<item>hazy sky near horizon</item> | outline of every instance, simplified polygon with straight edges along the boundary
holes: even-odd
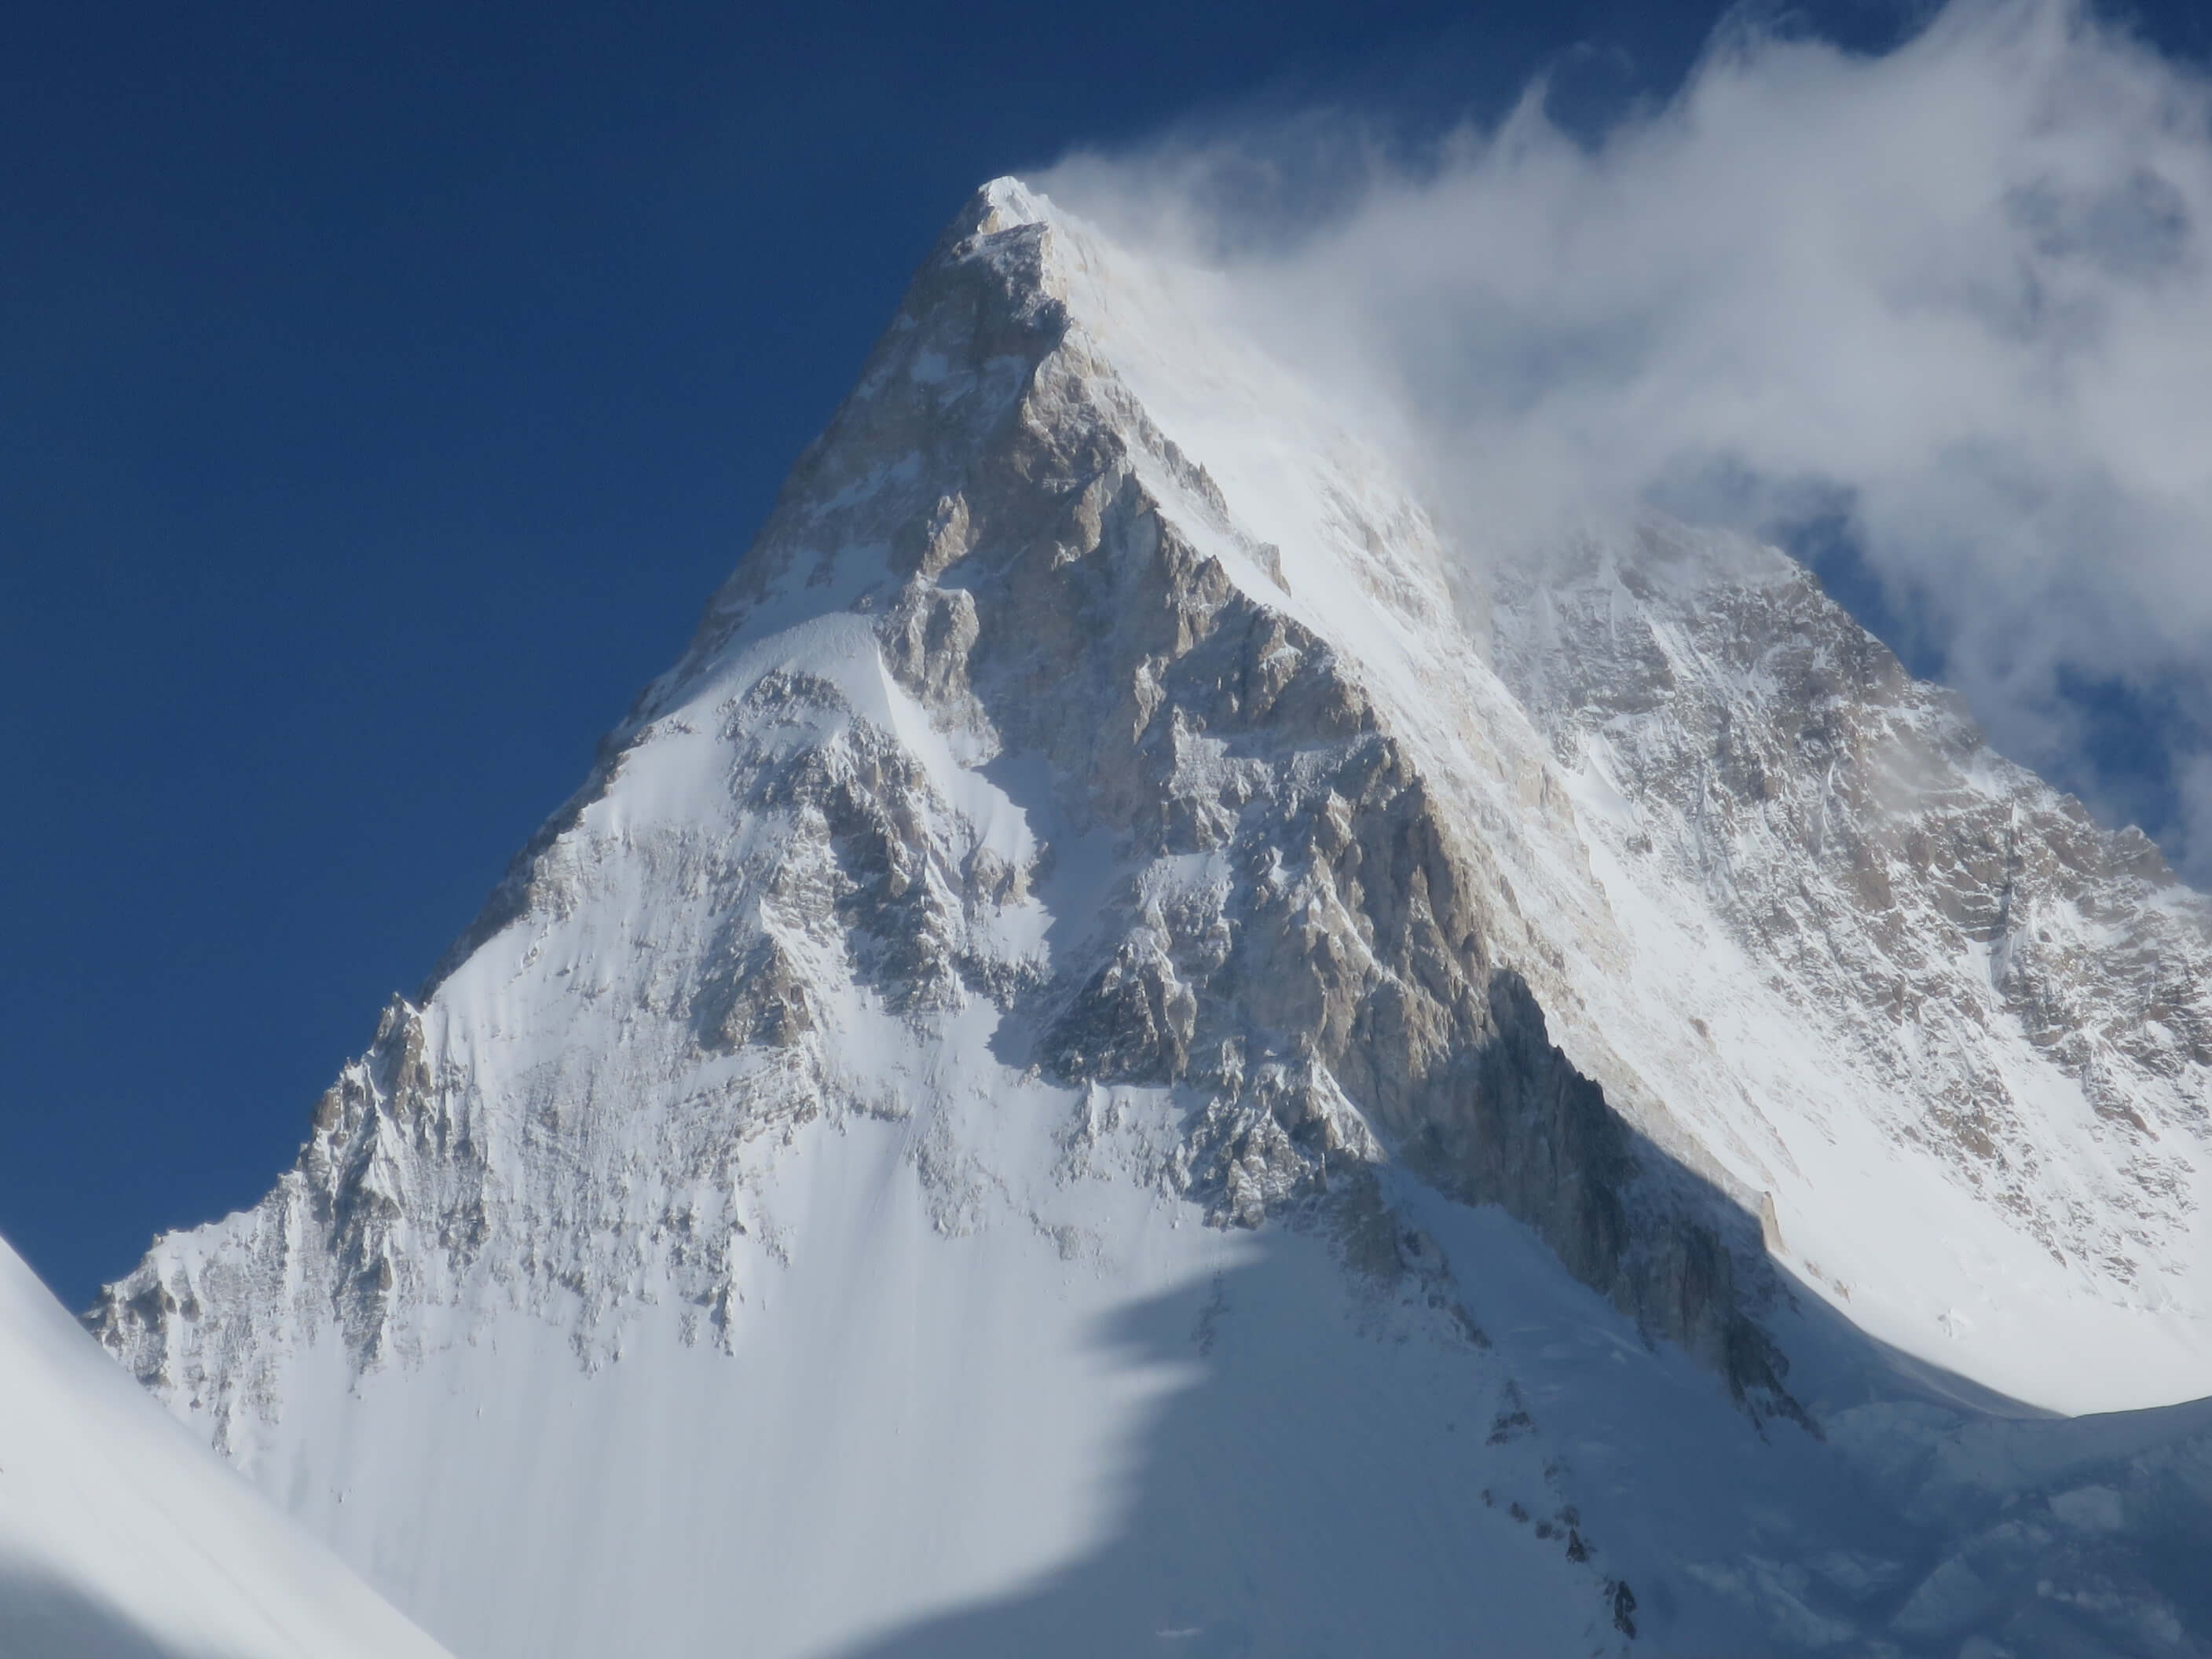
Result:
[[[1643,180],[1689,200],[1715,175],[1711,155],[1669,131],[1717,23],[1715,6],[1284,3],[1264,14],[1176,6],[343,5],[305,10],[249,3],[224,8],[55,9],[15,20],[0,70],[0,676],[15,795],[0,851],[9,931],[0,953],[0,1229],[72,1305],[132,1265],[149,1234],[253,1202],[295,1153],[314,1098],[469,919],[510,854],[586,774],[593,740],[680,648],[703,600],[738,558],[792,459],[836,405],[935,233],[978,182],[1088,153],[1155,188],[1162,159],[1322,140],[1273,207],[1280,293],[1322,283],[1349,325],[1372,317],[1377,265],[1345,263],[1358,236],[1395,233],[1401,250],[1526,200],[1550,177],[1559,245],[1592,238],[1605,191]],[[1866,463],[1826,476],[1764,451],[1747,456],[1762,503],[1791,495],[1838,588],[1887,625],[1909,623],[1877,510],[1913,480]],[[2190,712],[2164,681],[2132,688],[2093,658],[2071,744],[2110,797],[2172,802],[2170,727]],[[1844,0],[1792,9],[1787,33],[1876,54],[1913,34],[1925,9]],[[1559,325],[1640,306],[1685,354],[1720,337],[1713,316],[1626,286],[1535,319]],[[2178,3],[2136,13],[2144,37],[2177,63],[2212,52],[2203,15]],[[1549,175],[1489,146],[1536,76],[1549,114],[1520,118]],[[1443,257],[1416,287],[1441,327],[1474,264]],[[1554,407],[1540,428],[1564,444],[1603,441],[1594,416]],[[1451,436],[1491,442],[1496,411],[1446,399]],[[1334,148],[1351,130],[1374,146],[1374,171],[1348,186]],[[1712,389],[1678,372],[1631,378],[1638,396]],[[1847,196],[1878,173],[1808,162],[1808,174]],[[1833,100],[1839,132],[1863,130],[1863,91]],[[1659,459],[1609,483],[1682,483]]]

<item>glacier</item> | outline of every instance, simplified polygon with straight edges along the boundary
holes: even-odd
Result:
[[[301,1158],[255,1209],[164,1238],[91,1316],[96,1335],[162,1402],[457,1655],[531,1654],[2197,1653],[2212,1650],[2212,1405],[2205,1224],[2212,909],[2156,854],[1990,751],[1954,697],[1911,678],[1780,552],[1657,519],[1476,558],[1344,405],[1247,336],[1232,283],[1133,253],[1012,179],[964,209],[675,666],[649,686],[459,942],[319,1102]]]

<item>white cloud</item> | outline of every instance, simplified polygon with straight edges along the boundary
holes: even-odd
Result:
[[[2099,770],[2062,677],[2124,681],[2202,720],[2212,701],[2212,95],[2204,79],[2063,0],[1957,0],[1911,41],[1878,58],[1740,27],[1723,32],[1679,95],[1584,144],[1547,119],[1539,88],[1496,131],[1457,132],[1417,162],[1393,160],[1351,119],[1327,117],[1064,161],[1041,182],[1057,198],[1135,240],[1231,269],[1255,325],[1399,434],[1464,531],[1525,537],[1553,518],[1661,500],[1688,516],[1770,523],[1804,501],[1841,501],[1890,605],[1932,642],[2001,746],[2064,779],[2094,782]],[[2212,766],[2191,750],[2162,791],[2137,773],[2109,783],[2106,810],[2169,811],[2164,838],[2201,876],[2212,871]],[[2185,720],[2166,738],[2193,746]]]

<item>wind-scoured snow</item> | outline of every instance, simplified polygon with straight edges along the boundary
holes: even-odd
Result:
[[[115,1369],[5,1243],[0,1243],[0,1653],[18,1659],[434,1659],[444,1651],[378,1598],[324,1546],[313,1540]]]
[[[1147,264],[1005,180],[956,222],[678,664],[653,685],[420,996],[389,1006],[369,1050],[325,1096],[299,1164],[255,1209],[165,1240],[96,1314],[99,1335],[160,1397],[464,1659],[623,1651],[878,1655],[1710,1652],[2203,1653],[2211,1455],[2204,1224],[2207,908],[2154,855],[1991,755],[1942,693],[1917,684],[1779,554],[1661,524],[1476,565],[1340,410],[1242,337],[1215,279]]]

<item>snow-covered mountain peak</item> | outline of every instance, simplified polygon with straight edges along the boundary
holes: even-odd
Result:
[[[973,234],[988,234],[1019,225],[1047,223],[1051,215],[1048,201],[1011,174],[989,180],[977,194],[983,210],[979,213],[971,209],[956,220],[956,225],[973,220]]]
[[[1910,678],[1779,553],[1657,521],[1475,569],[1345,409],[1233,325],[1224,279],[1146,261],[1003,179],[957,219],[676,665],[648,689],[416,1000],[398,1000],[319,1107],[300,1163],[255,1210],[162,1241],[94,1320],[125,1363],[464,1653],[618,1650],[700,1650],[724,1624],[698,1573],[735,1586],[755,1651],[817,1651],[936,1626],[951,1651],[991,1650],[951,1608],[1040,1606],[1091,1596],[1103,1652],[1194,1630],[1228,1651],[1352,1650],[1376,1604],[1401,1608],[1398,1651],[1445,1650],[1480,1615],[1504,1651],[1584,1650],[1634,1632],[1637,1575],[1706,1644],[1954,1624],[1912,1599],[2003,1504],[2042,1503],[2040,1474],[1923,1491],[1987,1391],[2063,1411],[2154,1405],[2212,1391],[2204,1262],[2207,910],[2148,852],[1990,753],[1950,697]],[[1699,1459],[1729,1461],[1784,1514],[1793,1562],[1875,1549],[1857,1578],[1722,1579],[1741,1516],[1694,1498]],[[1372,1516],[1365,1595],[1332,1595],[1348,1468],[1437,1502],[1442,1529]],[[2035,1601],[2009,1534],[1972,1558],[2004,1609]],[[1905,1421],[1916,1452],[1872,1478],[1835,1448]],[[1916,1504],[1953,1517],[1905,1545],[1880,1542]],[[1305,1429],[1250,1430],[1257,1399]]]

